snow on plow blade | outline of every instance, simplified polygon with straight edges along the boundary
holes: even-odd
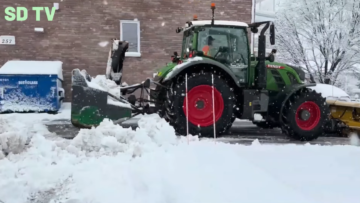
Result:
[[[74,69],[72,72],[72,91],[71,114],[71,121],[74,126],[81,128],[90,128],[98,125],[106,118],[113,120],[115,122],[120,120],[124,120],[131,117],[132,111],[131,105],[127,101],[120,98],[116,98],[105,90],[98,86],[94,83],[91,83],[91,77],[84,70]]]

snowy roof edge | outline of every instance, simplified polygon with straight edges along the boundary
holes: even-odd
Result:
[[[244,22],[239,21],[235,21],[219,20],[214,20],[214,24],[217,25],[224,25],[233,26],[248,27],[248,24]],[[191,21],[194,26],[211,25],[211,20],[197,20],[195,21]]]

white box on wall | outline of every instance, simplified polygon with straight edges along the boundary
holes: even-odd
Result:
[[[5,35],[1,35],[0,38],[0,45],[15,45],[15,36]]]
[[[44,28],[34,28],[34,31],[37,32],[44,32]]]
[[[53,8],[54,6],[56,10],[59,10],[59,3],[53,3]]]

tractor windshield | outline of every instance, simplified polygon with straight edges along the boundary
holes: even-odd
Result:
[[[241,83],[247,82],[247,70],[249,63],[249,50],[247,34],[245,28],[235,27],[215,27],[205,27],[199,31],[198,38],[198,42],[197,51],[202,51],[206,55],[212,57],[216,60],[229,66],[238,77]]]

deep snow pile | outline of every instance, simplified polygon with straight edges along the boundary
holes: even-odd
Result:
[[[17,153],[21,152],[29,138],[30,133],[29,133],[27,128],[25,127],[27,126],[14,126],[9,120],[0,118],[0,159],[4,158],[4,153],[10,152]]]
[[[357,203],[360,197],[358,193],[360,162],[356,161],[360,155],[360,148],[349,146],[311,146],[283,145],[285,146],[263,145],[255,141],[252,146],[233,145],[208,141],[201,141],[192,136],[189,143],[184,139],[176,138],[174,131],[167,123],[156,115],[148,115],[139,120],[139,128],[135,131],[117,126],[106,120],[99,127],[81,131],[74,140],[51,139],[41,127],[29,128],[33,131],[31,142],[20,154],[12,154],[0,160],[0,200],[6,203],[58,202],[69,203],[113,203],[117,202],[136,203],[225,203],[249,202],[264,203],[274,202],[311,203],[336,203],[340,202]],[[20,129],[13,131],[21,134]]]
[[[27,113],[23,114],[19,113],[7,114],[1,114],[0,119],[0,158],[4,157],[4,153],[19,153],[23,151],[32,136],[36,134],[39,134],[46,137],[49,133],[46,127],[43,123],[51,120],[60,119],[69,119],[71,110],[70,108],[71,104],[69,103],[63,103],[62,107],[59,110],[58,114],[54,115],[43,113],[36,114],[32,113]]]
[[[138,129],[135,131],[130,128],[124,128],[118,125],[114,125],[112,121],[108,120],[104,120],[99,127],[90,129],[82,129],[76,137],[75,137],[67,148],[67,150],[75,153],[76,154],[83,153],[83,155],[90,156],[113,155],[119,153],[124,153],[133,157],[140,156],[145,152],[150,151],[155,147],[155,148],[160,146],[165,148],[173,144],[177,144],[178,141],[174,130],[165,120],[161,119],[158,115],[154,114],[155,115],[148,115],[141,118],[138,123],[139,125]]]

